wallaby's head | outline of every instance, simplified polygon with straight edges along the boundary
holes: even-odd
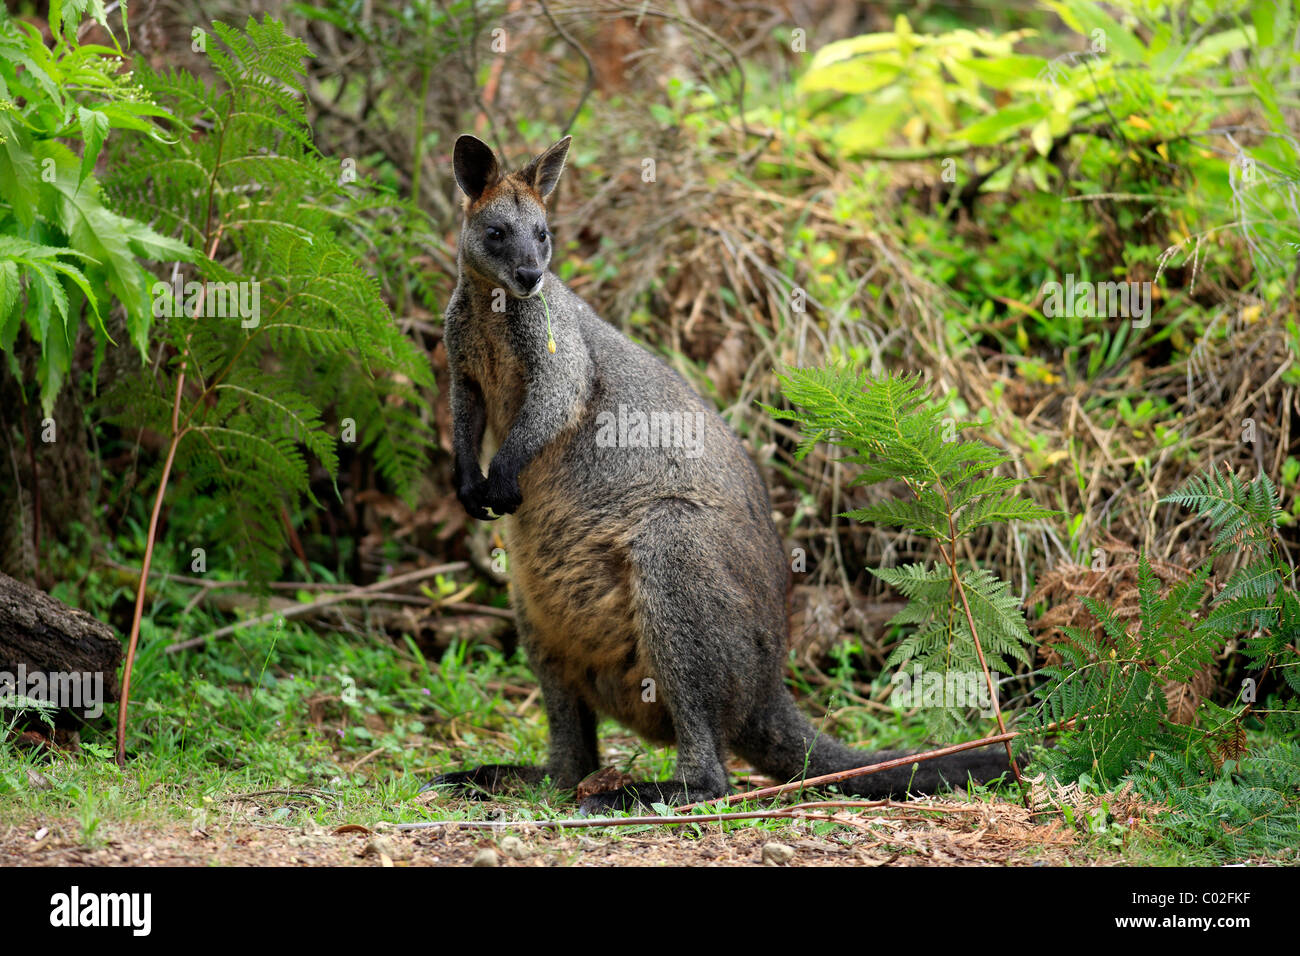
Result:
[[[572,137],[566,136],[516,172],[504,174],[490,147],[472,135],[461,135],[455,144],[453,162],[456,180],[468,199],[459,247],[463,263],[486,280],[520,299],[538,293],[552,253],[551,235],[547,223],[545,201],[558,183]]]

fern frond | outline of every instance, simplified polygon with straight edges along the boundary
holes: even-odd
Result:
[[[116,203],[188,242],[196,268],[181,275],[184,283],[209,283],[202,301],[210,308],[222,290],[210,283],[234,283],[259,305],[255,315],[176,310],[156,323],[153,334],[173,347],[155,377],[115,384],[105,397],[106,410],[118,420],[170,433],[170,402],[181,366],[200,392],[180,413],[185,432],[176,459],[177,493],[209,495],[215,514],[204,533],[225,535],[238,560],[256,571],[277,571],[286,515],[297,500],[314,501],[307,467],[313,458],[331,475],[337,470],[339,421],[354,419],[358,444],[373,454],[381,477],[409,500],[423,471],[432,436],[427,401],[420,392],[434,384],[428,359],[392,320],[378,278],[364,264],[357,225],[384,210],[397,233],[418,216],[411,206],[374,189],[360,196],[340,184],[337,163],[316,151],[306,117],[303,59],[311,53],[275,19],[248,20],[242,29],[216,22],[208,53],[218,80],[209,88],[190,74],[139,69],[139,81],[168,112],[175,139],[137,142],[129,161],[114,162],[106,188]]]
[[[1217,553],[1244,548],[1255,549],[1266,546],[1281,514],[1276,489],[1264,473],[1247,485],[1234,473],[1226,470],[1221,474],[1212,464],[1207,473],[1191,476],[1184,486],[1160,500],[1190,508],[1206,519],[1212,529],[1217,530],[1212,547]]]

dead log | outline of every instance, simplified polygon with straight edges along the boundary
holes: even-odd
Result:
[[[41,591],[0,573],[0,695],[15,694],[28,696],[94,716],[86,696],[93,693],[100,704],[117,699],[119,691],[118,672],[123,647],[113,628],[83,611],[69,606]],[[68,693],[76,698],[67,702]]]

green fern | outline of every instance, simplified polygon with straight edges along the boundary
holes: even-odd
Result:
[[[1168,812],[1157,817],[1156,825],[1176,840],[1198,848],[1219,859],[1239,859],[1258,854],[1294,854],[1300,843],[1300,744],[1293,739],[1276,742],[1240,759],[1226,763],[1218,774],[1200,771],[1175,755],[1157,752],[1130,777],[1145,798],[1167,806]]]
[[[1183,487],[1165,497],[1163,501],[1178,504],[1198,512],[1217,532],[1211,549],[1220,554],[1230,548],[1256,552],[1270,547],[1280,511],[1276,489],[1267,476],[1262,474],[1253,482],[1246,484],[1234,473],[1227,471],[1220,474],[1212,464],[1206,475],[1193,475]]]
[[[1042,755],[1042,764],[1061,779],[1074,779],[1084,774],[1108,786],[1117,783],[1140,757],[1185,747],[1188,729],[1168,719],[1164,683],[1186,681],[1210,663],[1220,644],[1211,632],[1190,627],[1195,610],[1203,600],[1208,565],[1161,596],[1159,583],[1144,554],[1139,561],[1138,581],[1140,617],[1132,628],[1102,603],[1086,597],[1081,602],[1100,621],[1106,640],[1099,641],[1086,629],[1066,628],[1066,641],[1056,646],[1062,658],[1060,665],[1043,667],[1047,682],[1036,691],[1042,705],[1030,720],[1030,727],[1044,728],[1075,720],[1074,730],[1059,736],[1056,748]]]
[[[177,306],[168,288],[154,288],[156,319],[148,344],[164,361],[114,384],[102,400],[115,422],[172,433],[172,403],[183,373],[175,471],[180,495],[202,495],[214,503],[205,541],[230,548],[242,575],[262,580],[278,573],[287,511],[299,496],[311,498],[308,463],[315,458],[330,476],[337,472],[339,440],[354,428],[357,449],[369,449],[382,477],[397,491],[408,496],[423,468],[430,435],[420,388],[433,385],[428,359],[396,328],[377,281],[360,263],[367,252],[352,239],[358,225],[409,222],[415,213],[396,199],[341,182],[340,164],[314,149],[305,112],[302,64],[308,48],[270,17],[237,29],[215,22],[207,51],[218,80],[210,87],[189,73],[140,70],[139,82],[174,118],[174,142],[150,141],[115,159],[106,187],[116,203],[194,248],[197,266],[182,272],[185,282],[234,283],[248,296],[256,288],[261,314],[254,319],[239,313],[208,317]],[[187,290],[180,304],[199,303]]]
[[[797,456],[804,457],[821,441],[849,449],[845,461],[859,468],[854,486],[900,481],[908,494],[847,512],[846,518],[899,527],[937,540],[942,560],[932,566],[916,564],[890,569],[873,569],[873,573],[903,593],[910,602],[890,623],[914,627],[892,651],[886,666],[912,665],[932,673],[982,672],[977,643],[991,672],[1011,673],[1010,660],[1028,664],[1031,641],[1019,602],[1007,585],[985,569],[967,567],[956,559],[958,540],[980,529],[999,523],[1040,519],[1054,514],[1020,495],[1023,480],[994,473],[1012,459],[984,442],[965,439],[959,434],[970,425],[955,423],[941,403],[931,401],[919,377],[885,377],[877,380],[845,368],[796,369],[781,377],[783,392],[795,410],[769,409],[775,417],[797,422],[802,427]],[[923,709],[929,726],[936,735],[950,735],[969,726],[971,707],[953,705]]]
[[[1284,559],[1275,534],[1280,511],[1275,487],[1263,474],[1250,483],[1211,467],[1163,500],[1194,508],[1213,530],[1212,553],[1244,553],[1247,560],[1210,599],[1209,562],[1163,595],[1144,555],[1139,562],[1139,615],[1131,628],[1104,605],[1085,597],[1084,604],[1101,624],[1107,640],[1098,642],[1088,630],[1068,629],[1060,665],[1049,668],[1032,724],[1040,728],[1072,720],[1073,728],[1057,737],[1055,748],[1040,755],[1041,765],[1060,779],[1073,779],[1085,774],[1110,787],[1128,778],[1144,796],[1171,808],[1158,824],[1180,839],[1216,855],[1236,857],[1294,847],[1300,832],[1300,753],[1294,741],[1300,729],[1300,601],[1289,584],[1295,572]],[[1185,682],[1211,663],[1235,639],[1257,686],[1227,707],[1205,699],[1192,725],[1175,724],[1166,714],[1165,682]],[[1208,602],[1210,611],[1197,621],[1197,612]],[[1266,743],[1250,747],[1251,734]]]
[[[1218,473],[1212,466],[1206,476],[1193,476],[1185,486],[1163,499],[1192,508],[1217,532],[1211,548],[1215,554],[1244,553],[1248,562],[1232,573],[1212,601],[1210,611],[1197,630],[1220,644],[1240,637],[1240,647],[1250,669],[1263,675],[1271,670],[1294,692],[1300,689],[1300,602],[1292,585],[1296,572],[1284,555],[1276,535],[1281,512],[1277,489],[1263,473],[1248,485],[1232,472]]]

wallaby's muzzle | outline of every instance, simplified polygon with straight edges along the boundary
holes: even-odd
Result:
[[[518,284],[518,289],[523,290],[524,297],[530,296],[541,289],[543,270],[525,267],[518,267],[515,271],[515,279]]]

